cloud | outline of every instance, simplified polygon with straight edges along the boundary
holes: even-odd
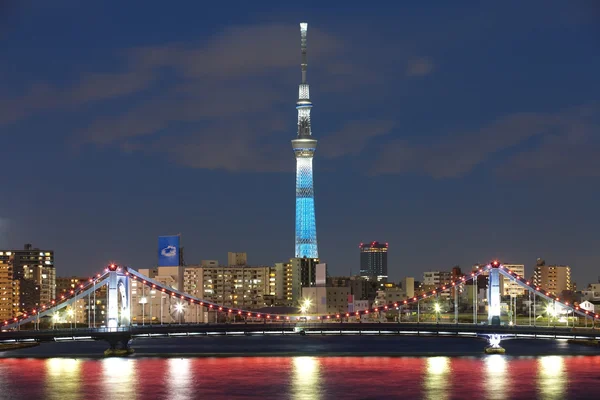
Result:
[[[406,75],[409,77],[417,77],[429,75],[434,69],[434,65],[432,61],[427,58],[420,57],[409,60],[406,70]]]
[[[600,125],[594,118],[596,106],[586,106],[554,113],[518,113],[505,116],[477,130],[461,133],[454,133],[429,145],[413,144],[406,140],[394,140],[381,146],[381,156],[372,169],[371,173],[413,173],[429,175],[435,178],[456,178],[464,175],[489,160],[499,160],[495,157],[500,151],[516,152],[516,154],[503,155],[504,164],[513,164],[512,168],[500,169],[503,173],[535,169],[536,164],[538,168],[545,169],[540,159],[534,164],[535,157],[526,162],[524,154],[535,155],[550,155],[550,148],[556,148],[558,142],[569,140],[577,129],[583,129],[588,137],[593,130],[597,132]],[[519,153],[519,145],[534,139],[541,140],[543,144],[528,153]],[[586,141],[571,141],[572,147],[584,151]],[[574,165],[582,165],[580,160]]]
[[[359,154],[372,138],[389,134],[396,122],[389,120],[355,120],[348,122],[338,131],[324,137],[319,145],[319,152],[323,154],[327,158],[335,158],[350,154]]]
[[[576,115],[570,115],[562,128],[551,134],[545,135],[535,149],[520,152],[508,158],[506,162],[501,164],[495,170],[500,176],[518,179],[526,176],[541,177],[600,177],[600,160],[597,156],[600,152],[600,138],[598,134],[600,126],[600,118],[598,118],[599,107],[594,111],[594,107],[585,107]],[[588,111],[597,114],[587,114]]]
[[[295,24],[261,24],[230,27],[193,43],[172,43],[139,47],[120,51],[116,71],[88,73],[64,86],[36,83],[22,95],[11,98],[0,96],[0,125],[15,122],[46,111],[72,112],[85,105],[102,102],[101,112],[92,111],[92,119],[76,118],[79,125],[68,142],[75,147],[94,146],[161,156],[183,165],[195,168],[262,171],[281,171],[291,168],[289,155],[281,151],[295,135],[294,105],[300,74],[299,27]],[[309,26],[308,43],[309,80],[318,78],[318,101],[327,101],[328,94],[335,93],[338,106],[349,112],[360,112],[364,108],[354,99],[369,96],[365,91],[388,90],[389,83],[387,71],[396,71],[410,58],[399,50],[378,64],[372,60],[382,50],[370,48],[370,41],[356,42],[364,36],[352,29],[354,37],[341,34],[336,36]],[[372,138],[389,134],[394,122],[386,119],[347,122],[331,135],[319,135],[319,151],[331,159],[360,152]],[[428,59],[414,59],[414,74],[424,74],[432,69]],[[84,115],[90,115],[89,107]]]
[[[60,110],[71,109],[92,102],[112,99],[136,93],[148,87],[154,79],[154,75],[146,71],[126,72],[106,74],[91,74],[84,77],[78,82],[67,88],[60,88],[43,83],[33,84],[25,94],[14,98],[0,98],[0,125],[15,122],[41,111],[50,110]]]

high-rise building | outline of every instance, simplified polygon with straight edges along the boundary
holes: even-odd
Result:
[[[452,280],[452,272],[446,271],[428,271],[424,272],[422,285],[426,288],[430,288],[437,287],[443,285],[449,284]]]
[[[56,293],[59,297],[62,294],[66,294],[73,290],[77,289],[82,285],[87,285],[89,278],[82,277],[78,277],[72,276],[74,277],[56,277]]]
[[[368,243],[362,243],[359,245],[360,251],[360,275],[366,278],[375,278],[378,280],[387,279],[388,275],[387,259],[388,247],[388,243],[381,243],[375,241]]]
[[[297,103],[298,117],[298,134],[296,139],[292,140],[292,144],[297,164],[296,173],[296,209],[295,232],[295,258],[301,258],[314,259],[318,258],[317,240],[312,163],[317,144],[317,140],[312,137],[310,115],[312,106],[309,93],[309,86],[306,80],[307,62],[307,23],[300,23],[301,32],[302,70],[302,80],[299,86],[299,94]],[[297,296],[302,296],[300,291]]]
[[[520,285],[515,281],[505,276],[502,276],[501,285],[501,292],[503,296],[521,296],[525,295],[525,288]],[[524,277],[525,271],[525,266],[522,264],[503,264],[504,268],[519,275],[520,277]]]
[[[243,266],[248,265],[247,258],[247,253],[243,252],[228,252],[228,266]]]
[[[410,297],[414,297],[414,292],[415,282],[413,277],[406,277],[402,279],[401,283],[401,287],[404,291],[407,297],[412,298]]]
[[[0,259],[0,322],[7,320],[17,315],[19,298],[18,294],[19,292],[18,280],[13,280],[13,274],[12,265],[5,260]]]
[[[22,250],[0,250],[0,261],[11,266],[14,280],[18,281],[18,312],[29,312],[33,309],[43,304],[47,304],[56,297],[56,279],[54,263],[54,252],[51,250],[41,250],[37,248],[33,248],[31,244],[26,244]]]
[[[533,279],[534,284],[555,295],[559,295],[564,291],[569,291],[574,289],[571,281],[571,267],[564,265],[547,265],[543,262],[538,261],[538,265],[535,267]]]
[[[319,263],[319,259],[314,258],[292,258],[290,262],[292,270],[292,305],[295,306],[299,304],[301,300],[303,287],[312,287],[316,285],[316,267]]]
[[[275,296],[277,300],[278,305],[286,306],[290,306],[293,304],[292,291],[292,282],[293,278],[292,263],[288,262],[289,263],[275,263],[275,284]]]

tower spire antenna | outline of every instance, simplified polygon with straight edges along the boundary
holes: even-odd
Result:
[[[296,221],[295,244],[295,257],[300,258],[306,257],[314,259],[318,258],[314,195],[312,159],[317,146],[317,140],[312,137],[310,113],[312,106],[309,93],[309,86],[306,81],[307,59],[307,23],[303,21],[300,25],[302,59],[301,63],[302,71],[302,80],[299,86],[299,93],[296,105],[298,113],[298,131],[297,138],[291,141],[295,155],[297,167],[296,172]]]
[[[307,32],[308,24],[305,22],[300,23],[301,37],[302,65],[301,63],[302,71],[302,84],[306,84],[307,59]]]

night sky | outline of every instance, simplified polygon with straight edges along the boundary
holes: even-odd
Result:
[[[226,262],[227,251],[247,251],[250,263],[270,265],[294,256],[295,161],[290,142],[296,135],[296,99],[300,77],[300,21],[308,21],[308,81],[311,86],[313,136],[319,141],[314,163],[319,253],[333,275],[359,272],[359,242],[376,240],[389,243],[389,273],[392,279],[413,275],[419,280],[425,270],[465,267],[497,257],[505,262],[524,263],[529,276],[538,256],[550,263],[570,264],[579,289],[600,276],[600,205],[600,6],[594,1],[426,2],[388,2],[380,8],[363,2],[261,2],[67,1],[0,1],[0,132],[1,146],[0,247],[21,248],[24,243],[56,250],[57,275],[88,275],[101,269],[109,260],[140,268],[156,264],[157,235],[181,233],[188,265],[210,258]]]

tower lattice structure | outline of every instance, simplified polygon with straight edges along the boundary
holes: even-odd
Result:
[[[309,94],[309,86],[306,81],[307,61],[307,23],[300,23],[302,59],[302,80],[299,86],[299,94],[296,108],[298,112],[298,134],[296,139],[292,140],[292,144],[296,159],[296,209],[295,232],[295,257],[319,258],[318,256],[314,195],[313,172],[312,162],[318,141],[312,137],[310,115],[312,105]]]

